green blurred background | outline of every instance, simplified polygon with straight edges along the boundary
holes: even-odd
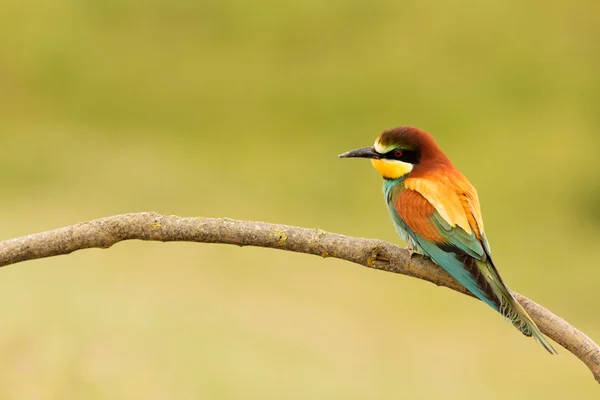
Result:
[[[110,0],[23,0],[0,4],[0,117],[1,237],[6,239],[113,214],[148,210],[185,216],[218,216],[292,224],[399,242],[385,209],[378,175],[367,162],[337,160],[337,153],[370,144],[381,130],[398,125],[416,125],[433,133],[440,145],[479,190],[488,234],[501,272],[510,286],[556,312],[595,339],[600,340],[600,186],[598,153],[600,148],[600,3],[596,0],[563,2],[521,1],[396,2],[189,0],[172,1]],[[598,398],[598,386],[585,366],[563,348],[552,358],[480,302],[424,282],[339,261],[270,250],[217,245],[126,242],[107,251],[93,250],[3,268],[0,272],[0,399],[269,399]]]

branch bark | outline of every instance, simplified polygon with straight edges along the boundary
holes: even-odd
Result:
[[[242,221],[223,218],[185,218],[174,216],[166,216],[151,212],[143,212],[113,216],[80,223],[66,227],[0,242],[0,266],[36,259],[67,254],[78,250],[90,248],[108,248],[119,242],[133,239],[149,241],[185,241],[207,243],[215,243],[272,248],[346,260],[368,267],[418,278],[472,296],[464,287],[426,257],[416,256],[410,257],[408,251],[398,246],[379,240],[353,237],[312,229],[261,222]],[[597,382],[600,383],[600,347],[582,332],[548,310],[514,291],[513,294],[531,316],[543,333],[579,358],[589,368]]]

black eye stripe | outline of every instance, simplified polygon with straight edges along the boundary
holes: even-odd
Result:
[[[395,149],[383,154],[383,158],[394,160],[397,160],[413,164],[418,164],[420,156],[419,152],[412,150]]]

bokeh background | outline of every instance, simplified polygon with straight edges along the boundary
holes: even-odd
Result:
[[[502,274],[511,287],[544,305],[600,341],[600,160],[600,3],[594,0],[477,2],[368,1],[110,0],[101,1],[25,0],[0,3],[0,237],[6,239],[118,213],[150,210],[185,216],[217,216],[291,224],[399,242],[385,209],[378,175],[367,162],[336,159],[338,153],[372,143],[379,131],[398,125],[417,125],[429,131],[479,190],[488,234]],[[563,349],[552,358],[480,302],[424,282],[335,260],[269,250],[218,245],[126,242],[107,250],[93,250],[6,267],[0,270],[0,399],[271,399],[598,398],[598,386],[584,365]]]

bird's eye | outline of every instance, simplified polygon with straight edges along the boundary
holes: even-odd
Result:
[[[403,153],[403,152],[404,151],[396,149],[398,150],[394,150],[393,154],[394,158],[398,158],[402,157]]]

